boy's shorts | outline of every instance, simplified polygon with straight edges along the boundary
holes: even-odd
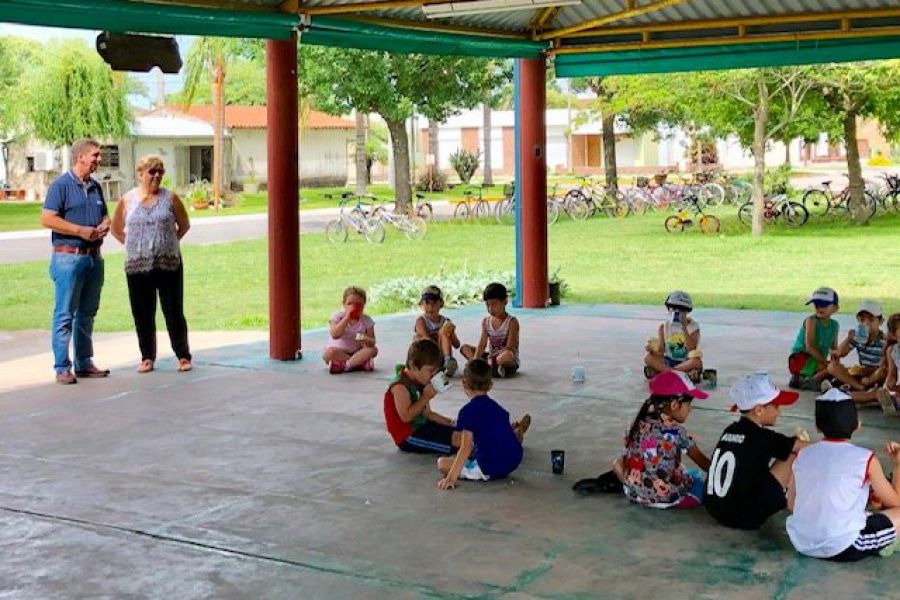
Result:
[[[411,435],[398,445],[398,448],[405,452],[429,454],[449,454],[453,452],[452,443],[453,427],[428,421],[416,429]]]
[[[490,476],[484,474],[475,458],[469,458],[464,465],[459,474],[459,479],[472,480],[481,480],[486,481],[490,479]]]
[[[858,538],[847,548],[839,554],[828,559],[839,562],[848,562],[857,561],[867,557],[878,555],[879,551],[892,544],[897,538],[897,532],[891,520],[882,513],[868,514],[865,526],[860,532]]]
[[[820,370],[819,361],[807,353],[802,351],[793,353],[789,357],[789,373],[803,376],[810,377],[816,374]]]
[[[723,525],[738,529],[749,530],[758,529],[773,515],[787,508],[786,493],[780,482],[769,472],[767,477],[751,503],[752,509],[747,512],[730,515],[726,520],[715,519]]]

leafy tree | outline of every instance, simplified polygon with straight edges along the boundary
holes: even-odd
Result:
[[[25,119],[25,110],[28,104],[25,100],[25,95],[19,91],[23,85],[29,78],[29,71],[41,64],[42,47],[39,43],[22,38],[10,37],[2,37],[0,41],[0,94],[5,99],[0,105],[0,138],[7,139],[15,135],[22,126]]]
[[[845,146],[850,190],[850,208],[853,219],[860,223],[867,221],[864,193],[865,184],[863,180],[858,148],[857,123],[858,118],[873,118],[878,120],[889,137],[896,139],[900,133],[900,64],[897,60],[876,62],[824,65],[812,71],[811,76],[815,84],[815,94],[821,101],[818,113],[820,128],[829,133],[830,138],[843,140]]]
[[[223,93],[224,105],[242,105],[263,106],[267,104],[266,89],[266,69],[264,61],[253,58],[246,58],[242,56],[232,57],[227,72]],[[212,104],[212,88],[198,84],[189,103],[183,91],[172,95],[170,100],[177,104]]]
[[[132,116],[126,97],[128,90],[128,80],[122,73],[114,73],[90,47],[81,40],[52,41],[46,46],[44,62],[32,72],[26,83],[24,121],[37,138],[59,146],[68,145],[82,137],[121,137],[127,135]]]
[[[300,74],[304,92],[312,95],[318,108],[332,114],[347,114],[353,109],[366,113],[377,113],[384,119],[390,135],[394,158],[395,192],[398,207],[405,208],[411,200],[409,147],[405,121],[415,112],[440,123],[459,110],[476,106],[483,100],[486,60],[477,58],[413,55],[396,55],[383,52],[307,46],[300,46]]]
[[[606,184],[613,189],[618,189],[616,149],[614,127],[617,116],[614,107],[617,96],[615,78],[611,77],[591,77],[573,80],[573,88],[580,91],[589,90],[595,94],[596,99],[593,103],[593,112],[598,112],[601,120],[601,135],[604,157],[603,163],[605,172]]]

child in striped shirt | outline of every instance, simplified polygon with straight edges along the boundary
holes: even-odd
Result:
[[[489,315],[482,321],[480,338],[477,347],[465,343],[459,351],[466,359],[483,358],[490,363],[494,376],[504,378],[512,375],[519,369],[519,321],[505,311],[508,300],[508,291],[503,284],[495,282],[487,285],[483,293],[483,299]]]
[[[858,324],[856,328],[849,331],[846,337],[833,354],[833,359],[828,366],[828,374],[840,383],[842,389],[848,393],[856,403],[861,404],[876,402],[878,389],[885,380],[886,370],[883,358],[887,340],[881,329],[883,322],[883,313],[880,303],[873,301],[862,301],[856,314]],[[857,351],[858,365],[848,368],[841,364],[839,359],[847,356],[853,350]],[[832,386],[831,382],[823,382],[824,390]]]

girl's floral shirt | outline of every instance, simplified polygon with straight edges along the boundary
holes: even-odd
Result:
[[[682,452],[691,449],[695,444],[683,426],[666,415],[660,417],[648,416],[639,425],[639,430],[633,440],[627,440],[622,456],[626,481],[624,487],[625,494],[628,499],[637,503],[664,507],[676,504],[692,489],[693,479],[681,465]]]

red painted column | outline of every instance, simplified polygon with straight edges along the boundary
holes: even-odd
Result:
[[[300,356],[300,299],[299,232],[298,94],[297,73],[297,39],[295,34],[290,41],[266,41],[267,98],[267,171],[268,207],[269,318],[270,357],[279,360],[294,360]]]
[[[526,308],[545,308],[548,298],[548,260],[546,164],[546,131],[545,122],[546,108],[545,77],[546,63],[545,58],[535,59],[520,59],[519,64],[519,103],[520,117],[519,140],[521,156],[520,181],[515,183],[520,188],[522,276],[522,306]]]

